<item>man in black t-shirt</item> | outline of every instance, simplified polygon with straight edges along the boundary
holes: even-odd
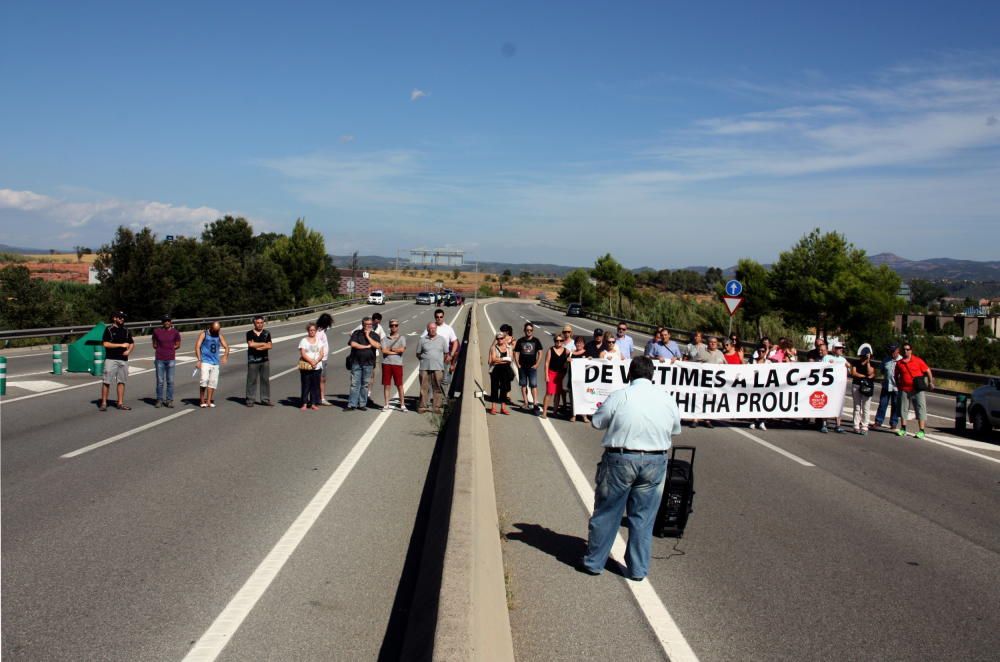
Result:
[[[585,357],[595,359],[600,358],[601,352],[604,348],[605,341],[604,332],[602,328],[596,328],[593,333],[593,338],[585,344]]]
[[[264,328],[264,317],[258,314],[253,320],[253,328],[246,333],[248,363],[247,364],[246,391],[245,405],[252,408],[259,383],[260,403],[267,406],[273,406],[270,400],[269,377],[269,351],[272,347],[272,340],[269,331]]]
[[[111,384],[116,383],[117,401],[117,409],[127,411],[131,409],[124,401],[125,385],[128,375],[128,358],[135,346],[133,337],[128,329],[124,325],[126,317],[125,312],[119,311],[112,314],[112,324],[105,328],[102,340],[102,344],[106,351],[99,407],[99,411],[106,411],[108,398]]]
[[[543,354],[541,341],[533,336],[534,326],[529,322],[524,325],[525,335],[516,342],[514,348],[515,360],[518,364],[519,370],[519,382],[522,392],[522,408],[527,411],[533,409],[540,414],[541,408],[537,396],[537,369],[542,359]],[[530,404],[528,398],[529,386],[532,398]]]

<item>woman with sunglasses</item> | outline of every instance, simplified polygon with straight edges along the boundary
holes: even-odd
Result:
[[[622,354],[617,346],[615,337],[607,334],[604,341],[604,345],[601,351],[600,356],[601,359],[612,360],[622,360]]]

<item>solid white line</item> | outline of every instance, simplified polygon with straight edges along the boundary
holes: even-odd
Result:
[[[376,418],[340,464],[251,575],[185,657],[183,662],[209,662],[215,660],[229,642],[278,574],[352,471],[392,412],[383,410]],[[414,369],[404,384],[404,393],[410,388],[419,375],[419,369]],[[463,305],[452,320],[452,325],[463,309]]]
[[[817,466],[799,457],[756,436],[738,427],[728,426],[730,430],[747,438],[755,442],[806,467],[814,467]]]
[[[110,444],[152,428],[160,425],[172,420],[193,412],[193,409],[187,409],[175,413],[133,429],[108,438],[60,456],[63,459],[68,459],[76,457],[96,449]]]
[[[933,438],[929,436],[925,436],[924,440],[915,440],[918,441],[925,441],[939,445],[950,449],[959,452],[974,456],[992,462],[1000,464],[1000,459],[974,452],[957,446],[939,438]]]
[[[650,582],[645,580],[638,582],[626,580],[626,584],[633,594],[640,608],[654,632],[663,650],[671,662],[697,662],[698,659]],[[592,514],[593,489],[550,421],[543,419],[537,419],[548,437],[567,474],[588,514]],[[626,546],[622,536],[618,534],[613,545],[611,554],[612,558],[624,568],[624,562]],[[485,312],[487,303],[482,309],[494,336],[497,330]]]

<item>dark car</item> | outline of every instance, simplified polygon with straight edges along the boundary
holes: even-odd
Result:
[[[571,303],[568,307],[566,313],[567,316],[583,316],[583,309],[581,304],[577,303]]]
[[[443,303],[446,306],[458,306],[464,304],[464,296],[458,293],[452,292],[446,294]]]

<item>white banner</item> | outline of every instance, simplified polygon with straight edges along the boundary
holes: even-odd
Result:
[[[825,363],[796,363],[720,365],[691,362],[659,363],[654,361],[653,383],[672,395],[677,402],[683,419],[831,418],[838,416],[842,410],[848,376],[844,367]],[[573,359],[571,371],[574,414],[591,415],[609,394],[625,386],[630,360],[618,361],[591,359]]]

